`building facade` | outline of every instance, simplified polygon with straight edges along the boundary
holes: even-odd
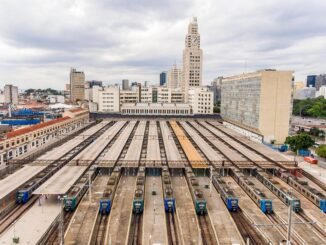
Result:
[[[159,76],[159,80],[160,82],[159,81],[160,86],[166,86],[167,82],[167,73],[168,72],[164,71],[162,72],[161,72]]]
[[[122,82],[122,90],[130,90],[129,81],[128,79],[123,79]]]
[[[324,86],[321,86],[316,94],[316,97],[320,97],[321,96],[325,98],[326,100],[326,85],[322,85]]]
[[[321,86],[326,86],[326,74],[321,74],[317,76],[316,77],[316,84],[315,88],[316,86],[316,91],[320,91],[319,90]]]
[[[120,110],[120,88],[117,86],[114,86],[110,87],[106,87],[102,90],[99,91],[99,96],[98,109],[100,112],[104,112],[108,113],[113,112],[119,112]]]
[[[206,87],[194,87],[188,90],[188,102],[192,109],[193,110],[193,114],[212,114],[213,112],[213,93]]]
[[[293,86],[292,77],[293,71],[262,70],[257,72],[244,74],[225,78],[223,77],[221,89],[221,116],[228,122],[252,132],[254,132],[258,135],[263,135],[265,142],[271,142],[272,140],[278,143],[283,143],[288,135],[290,118],[292,111],[292,94]]]
[[[294,94],[294,99],[300,100],[304,100],[309,98],[311,99],[316,97],[316,88],[314,87],[305,87],[301,89],[295,89]]]
[[[213,93],[213,103],[214,105],[220,102],[221,98],[221,84],[223,77],[219,77],[217,78],[212,81],[210,86],[208,86],[209,88]]]
[[[18,103],[18,87],[10,84],[4,86],[4,93],[3,91],[4,97],[4,103],[15,105],[19,104]]]
[[[72,68],[70,72],[70,100],[74,103],[78,102],[76,101],[84,100],[85,98],[85,77],[84,72],[80,71],[75,70],[77,69]]]
[[[185,48],[183,52],[183,81],[181,87],[183,91],[187,92],[189,88],[202,86],[202,68],[203,52],[200,46],[200,35],[198,31],[198,26],[197,19],[195,16],[188,26],[188,32],[185,38]]]
[[[173,89],[180,88],[182,83],[183,78],[183,74],[182,69],[179,69],[175,63],[172,68],[168,71],[168,76],[167,87]]]
[[[162,115],[160,116],[169,115],[190,115],[192,114],[192,110],[189,104],[185,104],[165,103],[133,103],[131,104],[123,104],[121,107],[121,112],[122,114],[133,115]]]

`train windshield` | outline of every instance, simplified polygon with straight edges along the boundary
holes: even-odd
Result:
[[[237,205],[238,201],[233,199],[231,202],[232,205]]]

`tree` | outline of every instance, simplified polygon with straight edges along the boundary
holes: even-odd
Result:
[[[321,96],[313,99],[298,100],[294,100],[293,103],[293,115],[305,116],[314,117],[319,117],[326,118],[326,99]]]
[[[292,136],[288,136],[286,139],[285,143],[288,144],[289,144],[291,150],[295,152],[296,152],[300,149],[307,149],[312,146],[314,145],[314,141],[308,134],[304,133],[300,133],[300,134]]]
[[[316,152],[319,157],[326,158],[326,145],[320,145],[316,150]]]

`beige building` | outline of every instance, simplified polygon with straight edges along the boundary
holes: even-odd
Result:
[[[205,87],[193,87],[188,90],[188,102],[189,104],[192,108],[194,114],[212,114],[213,112],[213,102],[214,98],[213,97],[213,93],[209,88]]]
[[[174,64],[172,68],[168,71],[168,78],[167,87],[173,89],[180,88],[182,83],[183,78],[183,74],[182,70],[178,68],[176,64]]]
[[[139,90],[137,86],[134,90],[120,90],[120,105],[127,103],[135,103],[139,102]]]
[[[188,115],[192,114],[192,110],[190,105],[181,103],[182,104],[174,103],[130,103],[128,104],[123,104],[121,107],[121,112],[122,114],[135,115]]]
[[[76,69],[72,68],[70,72],[70,100],[75,103],[76,102],[79,100],[84,100],[85,98],[85,77],[84,72],[78,71]]]
[[[101,112],[119,112],[120,110],[120,88],[117,86],[113,86],[109,87],[106,87],[102,90],[99,91],[99,97],[98,102],[99,100],[98,106],[98,110]]]
[[[188,26],[188,32],[185,38],[185,48],[183,52],[183,81],[181,87],[183,91],[188,91],[189,88],[194,87],[198,87],[202,85],[202,68],[203,52],[200,46],[200,35],[198,32],[198,28],[197,19],[195,16]],[[187,102],[187,97],[186,100]]]
[[[239,128],[240,134],[244,129],[259,135],[263,136],[265,142],[270,143],[273,139],[277,143],[283,143],[288,135],[290,118],[292,107],[293,92],[292,71],[261,70],[261,71],[223,78],[221,88],[221,115],[226,122],[230,123]]]

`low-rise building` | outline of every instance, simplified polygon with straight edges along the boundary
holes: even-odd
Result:
[[[191,105],[182,103],[183,104],[177,103],[132,103],[128,104],[123,104],[121,107],[121,114],[134,115],[186,115],[191,115],[192,113]]]
[[[89,122],[89,115],[88,111],[80,108],[76,108],[74,109],[68,110],[64,113],[62,118],[56,119],[31,126],[23,127],[13,131],[4,134],[0,140],[0,169],[5,167],[5,163],[9,160],[14,159],[18,157],[28,153],[34,150],[43,145],[50,143],[56,139],[61,136],[66,135],[80,128]]]
[[[310,98],[315,98],[316,96],[316,88],[314,87],[304,87],[306,88],[298,89],[294,92],[294,99],[303,100]]]

